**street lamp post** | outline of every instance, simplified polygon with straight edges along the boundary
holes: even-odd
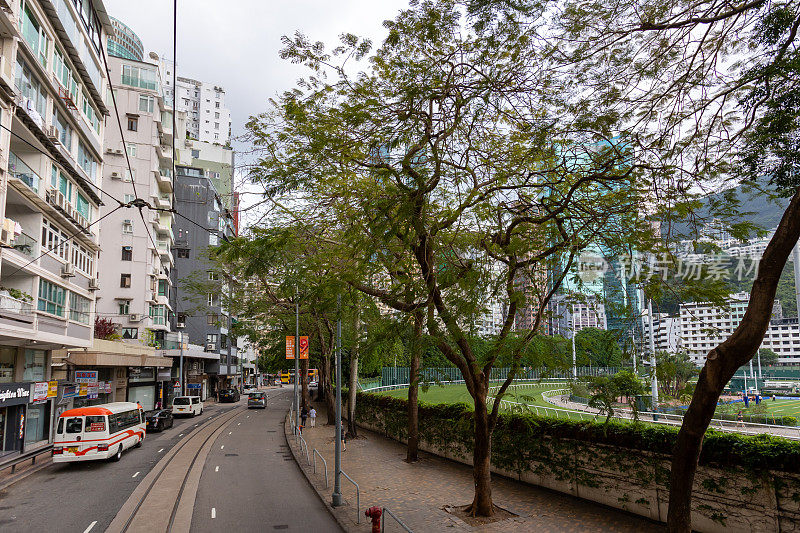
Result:
[[[179,331],[180,358],[179,361],[179,375],[180,395],[183,396],[185,395],[184,372],[184,354],[183,335],[183,331]]]
[[[654,412],[657,412],[658,406],[658,383],[656,369],[656,355],[654,337],[654,324],[652,306],[652,299],[648,299],[649,336],[649,344],[651,359],[652,376],[651,389],[652,400]]]
[[[334,488],[332,496],[332,506],[336,507],[342,505],[341,481],[341,433],[342,429],[341,422],[341,295],[337,296],[337,303],[338,313],[335,362],[336,395],[335,408],[336,421],[335,428],[335,456],[334,479]]]
[[[297,286],[295,293],[296,309],[296,332],[294,345],[295,349],[294,360],[295,367],[294,382],[295,415],[295,425],[297,425],[300,419],[299,416],[300,412],[299,403],[299,391],[298,387],[299,375],[299,296]]]

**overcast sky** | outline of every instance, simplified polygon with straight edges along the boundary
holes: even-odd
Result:
[[[339,34],[348,32],[372,39],[376,45],[385,37],[384,20],[394,18],[397,12],[408,6],[408,0],[379,0],[375,1],[343,0],[229,0],[222,2],[211,0],[178,0],[177,61],[179,75],[223,86],[226,91],[226,102],[231,111],[233,136],[241,134],[248,117],[265,110],[267,99],[293,86],[299,77],[307,75],[308,70],[280,59],[281,37],[299,30],[313,40],[321,40],[331,48],[336,45]],[[108,13],[130,27],[142,40],[146,55],[152,51],[167,59],[172,57],[173,27],[172,0],[104,0]]]

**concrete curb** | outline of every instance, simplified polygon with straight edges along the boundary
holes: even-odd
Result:
[[[18,471],[17,473],[6,476],[4,480],[0,481],[0,491],[5,489],[24,479],[33,474],[53,465],[52,456],[43,458],[34,465],[30,465],[22,471]]]
[[[365,516],[361,524],[357,524],[354,520],[354,509],[346,499],[344,500],[346,504],[341,507],[335,508],[330,504],[330,495],[332,491],[333,475],[329,479],[332,486],[326,490],[323,476],[314,476],[312,467],[305,464],[305,457],[300,454],[299,448],[293,443],[294,439],[289,422],[288,412],[284,421],[284,435],[286,443],[291,452],[298,467],[303,473],[309,484],[317,494],[325,507],[343,530],[348,533],[362,533],[371,531],[371,527]]]

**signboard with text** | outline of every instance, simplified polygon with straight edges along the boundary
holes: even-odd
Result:
[[[295,336],[286,336],[286,358],[287,360],[295,358]]]
[[[28,404],[30,397],[30,384],[13,382],[14,383],[0,383],[0,407],[11,405]]]
[[[58,381],[50,381],[48,382],[48,386],[47,397],[49,398],[53,398],[58,396]]]
[[[63,389],[62,398],[66,399],[67,398],[72,398],[78,396],[79,392],[77,385],[65,385]]]
[[[80,383],[79,386],[78,395],[79,397],[83,397],[87,396],[88,392],[88,383]]]
[[[90,399],[94,399],[98,398],[99,390],[99,386],[97,382],[88,384],[87,392],[88,394],[88,398]]]
[[[98,381],[98,371],[85,371],[75,370],[75,381],[78,383],[89,383]]]
[[[309,359],[309,341],[307,336],[299,336],[299,359]]]
[[[48,390],[49,386],[48,382],[37,382],[33,384],[33,392],[31,400],[32,402],[36,402],[46,400],[48,396]]]

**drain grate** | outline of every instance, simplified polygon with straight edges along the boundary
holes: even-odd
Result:
[[[228,457],[232,457],[237,456],[240,454],[232,453],[226,453],[225,456]]]

